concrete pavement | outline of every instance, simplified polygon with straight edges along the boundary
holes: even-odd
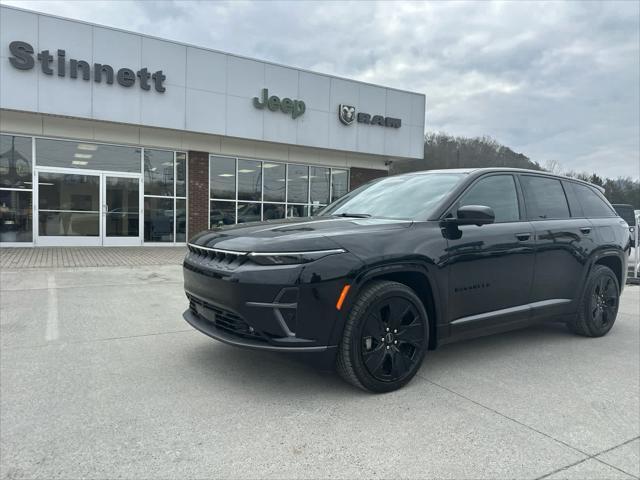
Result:
[[[617,323],[609,335],[598,340],[573,336],[562,325],[549,325],[450,345],[429,354],[419,374],[405,389],[386,395],[370,395],[354,389],[334,375],[319,372],[279,355],[237,349],[214,341],[190,328],[180,317],[186,306],[179,265],[11,270],[0,271],[0,422],[0,477],[5,478],[374,478],[640,478],[640,329],[640,287],[626,287]]]

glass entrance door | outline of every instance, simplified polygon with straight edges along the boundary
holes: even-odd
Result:
[[[37,176],[37,244],[47,246],[97,246],[102,244],[101,235],[101,178],[99,174],[79,173],[73,170],[57,170],[53,171],[38,171]]]
[[[73,169],[43,169],[37,171],[37,211],[36,244],[44,246],[135,246],[142,245],[141,174],[109,174],[91,171],[83,172]]]
[[[102,208],[104,224],[103,245],[107,246],[116,245],[141,245],[141,211],[140,207],[141,181],[140,176],[124,176],[105,174],[102,177],[104,196],[104,203]]]

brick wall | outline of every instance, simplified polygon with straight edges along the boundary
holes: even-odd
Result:
[[[209,228],[208,208],[209,198],[209,165],[208,167],[209,156],[208,152],[188,151],[188,227],[187,238],[189,239],[199,232]]]
[[[388,176],[388,172],[386,170],[370,169],[366,168],[352,167],[350,170],[350,189],[352,190],[358,187],[371,180],[382,177]]]

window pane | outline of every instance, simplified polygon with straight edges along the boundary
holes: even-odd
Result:
[[[472,187],[462,198],[458,206],[475,205],[489,206],[494,210],[496,222],[510,222],[519,221],[519,210],[517,193],[513,177],[510,175],[501,175],[497,176],[492,176],[481,180]]]
[[[345,195],[348,191],[348,170],[332,169],[331,175],[332,183],[332,196],[331,201],[337,200],[339,198]]]
[[[135,178],[106,177],[106,192],[105,190],[106,204],[108,210],[105,216],[105,224],[106,236],[111,237],[139,237],[139,180]]]
[[[211,156],[210,159],[210,192],[211,198],[226,199],[235,199],[235,190],[236,186],[235,177],[236,174],[235,167],[236,160],[232,158]]]
[[[176,152],[176,197],[186,197],[186,181],[187,177],[186,170],[187,169],[186,162],[186,153],[182,152]]]
[[[38,174],[39,188],[39,209],[44,210],[67,211],[90,211],[99,213],[100,209],[100,177],[93,175],[84,175],[53,173],[46,173],[42,172]]]
[[[0,135],[0,187],[23,188],[32,189],[32,139],[29,137],[20,137],[5,135]]]
[[[304,203],[308,203],[309,177],[309,167],[302,165],[288,164],[288,191],[287,202]]]
[[[329,168],[317,167],[310,167],[311,197],[311,203],[329,204],[331,172]]]
[[[609,217],[616,216],[616,214],[598,194],[590,187],[576,183],[572,183],[573,188],[578,200],[582,207],[585,216],[593,218],[604,217]]]
[[[0,190],[0,242],[32,242],[32,193],[28,191],[23,192],[19,191],[14,191]]]
[[[174,196],[174,152],[168,151],[145,149],[144,154],[144,195]]]
[[[235,224],[236,212],[236,207],[235,202],[215,201],[210,201],[210,227],[213,228],[228,225]]]
[[[523,175],[521,178],[524,188],[528,216],[532,219],[560,219],[569,218],[569,210],[566,198],[562,187],[560,181],[550,178]]]
[[[262,178],[262,167],[261,162],[249,160],[238,160],[238,200],[254,200],[259,201],[261,200]]]
[[[186,208],[186,200],[182,199],[176,199],[176,242],[186,242],[186,225],[187,221]]]
[[[140,148],[66,141],[45,139],[36,139],[36,157],[38,166],[47,166],[73,168],[114,171],[139,173],[141,168],[140,161]]]
[[[239,202],[237,210],[238,219],[238,223],[255,222],[261,221],[261,205],[258,203],[243,203]]]
[[[292,217],[307,217],[308,215],[308,208],[310,208],[306,205],[288,205],[287,208],[287,217],[291,218]]]
[[[268,220],[279,219],[285,218],[285,205],[281,204],[269,204],[265,203],[263,207],[264,211],[264,221]]]
[[[173,204],[174,200],[171,198],[164,198],[144,197],[144,240],[147,242],[173,242],[173,229],[174,215]]]
[[[285,179],[286,168],[284,164],[270,163],[265,162],[263,165],[264,171],[264,201],[283,202],[285,201],[286,182]]]
[[[64,211],[59,212],[43,211],[38,211],[39,231],[39,236],[99,236],[99,220],[100,214],[96,212],[86,212]]]

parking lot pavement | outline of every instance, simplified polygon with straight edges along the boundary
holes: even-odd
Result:
[[[429,354],[419,374],[404,390],[384,395],[371,395],[354,389],[332,374],[322,373],[277,354],[239,350],[214,341],[188,327],[180,316],[186,306],[179,265],[158,266],[0,271],[1,290],[0,331],[0,473],[2,478],[203,478],[367,478],[376,477],[451,478],[640,478],[640,329],[640,287],[626,287],[618,320],[610,334],[598,340],[572,336],[562,325],[550,325],[449,345]]]

